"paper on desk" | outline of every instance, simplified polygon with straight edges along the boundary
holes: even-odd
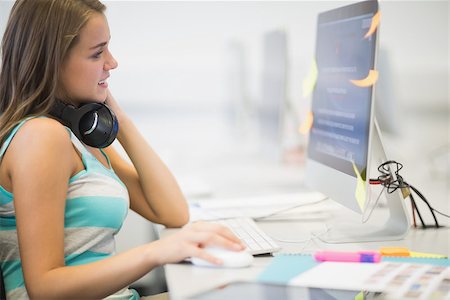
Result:
[[[223,209],[205,209],[194,206],[190,206],[190,222],[202,220],[205,221],[241,217],[248,217],[256,219],[285,220],[292,219],[306,221],[322,220],[330,217],[329,211],[319,208],[305,208],[293,209],[292,206],[274,206],[270,207],[268,206],[257,208],[253,207],[237,209],[238,208]]]
[[[260,281],[267,282],[287,284],[297,276],[310,269],[320,264],[320,263],[316,261],[312,255],[299,253],[293,253],[289,254],[282,254],[274,256],[269,266],[260,274],[259,279]],[[450,263],[449,259],[425,258],[399,257],[382,256],[382,262],[387,263],[392,262],[400,265],[405,264],[410,264],[414,265],[421,264],[435,266],[439,268],[445,267],[450,267]]]
[[[325,262],[300,274],[292,279],[288,284],[312,287],[338,289],[373,291],[384,291],[393,299],[404,299],[412,297],[415,299],[429,299],[432,297],[439,296],[435,299],[443,299],[450,296],[450,292],[448,288],[450,277],[450,268],[442,266],[429,265],[423,264],[397,263],[386,262],[380,263],[359,263],[337,262]]]
[[[314,203],[326,197],[322,194],[317,192],[302,192],[298,193],[280,194],[259,196],[243,197],[226,198],[218,199],[212,199],[194,202],[199,207],[207,209],[228,208],[234,208],[251,207],[255,206],[258,207],[266,205],[272,206],[275,205],[310,204]]]
[[[338,262],[323,262],[315,267],[293,278],[289,283],[293,285],[298,285],[312,287],[355,290],[362,290],[366,288],[366,282],[371,276],[384,267],[383,263],[376,264],[374,263],[360,263]],[[371,289],[365,289],[371,291],[382,291],[382,286],[376,286]]]
[[[316,206],[323,197],[320,193],[304,193],[300,194],[293,194],[277,195],[243,198],[215,199],[194,203],[190,205],[190,221],[207,220],[213,220],[238,217],[243,217],[260,218],[274,215],[276,219],[282,219],[302,216],[302,220],[315,220],[330,217],[326,209],[321,206]],[[296,207],[294,216],[288,213]]]

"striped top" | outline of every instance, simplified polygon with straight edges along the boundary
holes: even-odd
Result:
[[[65,264],[69,266],[81,265],[101,260],[111,256],[115,253],[115,242],[114,237],[121,227],[127,214],[129,203],[128,191],[125,186],[114,172],[106,154],[102,151],[108,162],[109,168],[107,168],[96,159],[77,138],[68,128],[73,145],[81,154],[84,169],[69,179],[65,210],[64,230]],[[13,194],[0,186],[0,263],[6,288],[7,298],[12,299],[28,299],[23,276],[19,252]],[[140,299],[136,291],[126,288],[109,297],[116,299]],[[0,149],[0,162],[6,150],[17,131],[28,119],[16,126]]]

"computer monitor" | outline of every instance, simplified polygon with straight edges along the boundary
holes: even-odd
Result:
[[[286,104],[287,74],[287,38],[285,30],[272,30],[264,34],[263,39],[263,54],[261,86],[261,96],[258,107],[258,113],[259,135],[261,144],[261,148],[265,156],[274,160],[280,160],[282,156],[284,117],[284,112]]]
[[[378,219],[371,222],[363,222],[362,216],[376,199],[372,196],[367,174],[378,177],[377,165],[387,161],[381,140],[381,135],[374,116],[374,106],[373,86],[368,78],[361,84],[352,80],[364,79],[375,67],[378,29],[368,35],[373,18],[378,11],[378,1],[365,1],[321,13],[318,17],[316,44],[316,60],[318,71],[318,76],[312,99],[313,124],[310,130],[307,151],[305,180],[307,185],[323,193],[344,206],[358,214],[357,222],[344,225],[332,223],[327,233],[320,236],[325,242],[357,242],[402,239],[406,234],[410,226],[402,196],[398,190],[393,193],[385,193],[387,209],[381,209],[386,215],[380,224]],[[375,173],[370,174],[371,166]]]

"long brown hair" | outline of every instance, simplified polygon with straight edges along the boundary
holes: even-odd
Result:
[[[58,87],[61,66],[69,51],[78,39],[79,32],[93,13],[103,13],[106,7],[99,0],[17,0],[12,8],[3,38],[1,46],[0,85],[0,147],[3,143],[7,135],[20,121],[29,116],[44,115],[48,114],[54,104]]]

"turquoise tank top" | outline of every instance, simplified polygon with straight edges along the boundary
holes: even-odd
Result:
[[[85,169],[76,174],[69,180],[66,200],[64,234],[64,250],[66,266],[74,266],[99,261],[115,254],[115,236],[121,227],[127,214],[129,205],[129,196],[126,187],[113,170],[106,154],[102,151],[108,161],[109,169],[100,163],[85,147],[68,128],[73,145],[81,154],[83,164]],[[29,299],[25,286],[20,259],[16,226],[16,217],[14,207],[14,195],[0,186],[0,264],[3,275],[8,299]],[[107,298],[120,299],[139,299],[139,296],[135,290],[125,288]],[[16,126],[0,149],[0,163],[4,154],[15,135],[28,118]]]

